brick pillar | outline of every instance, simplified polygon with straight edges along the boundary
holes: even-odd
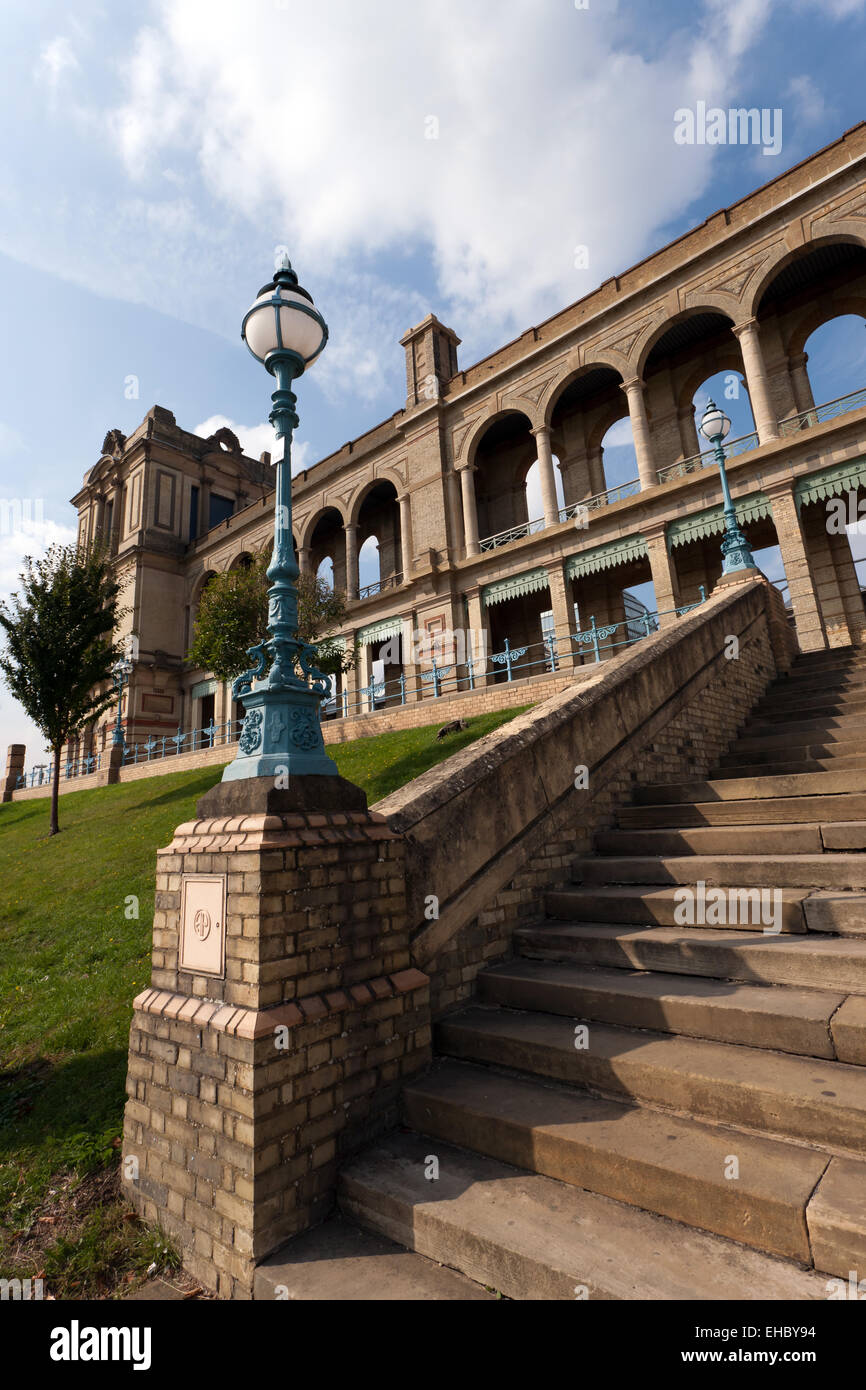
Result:
[[[465,592],[468,622],[467,649],[471,643],[471,651],[467,650],[467,655],[472,657],[474,664],[474,679],[476,688],[485,687],[493,683],[493,676],[487,658],[491,648],[488,610],[483,601],[480,587],[475,587]],[[482,650],[486,659],[482,661]]]
[[[575,630],[574,605],[570,598],[571,580],[566,580],[563,562],[559,561],[547,566],[551,604],[554,620],[554,632],[557,639],[556,657],[559,668],[566,671],[574,668],[575,664],[574,644],[569,636]]]
[[[124,1130],[123,1189],[140,1216],[158,1223],[182,1247],[185,1266],[196,1279],[225,1298],[250,1298],[255,1265],[290,1237],[325,1218],[333,1202],[338,1165],[349,1153],[395,1123],[402,1079],[430,1063],[428,977],[410,966],[402,842],[382,818],[363,809],[304,810],[304,794],[276,792],[271,783],[252,796],[248,788],[268,778],[220,785],[199,802],[199,819],[178,827],[171,845],[158,853],[151,985],[134,1000]],[[299,781],[339,784],[333,805],[349,785],[336,778],[306,778]],[[205,811],[236,811],[209,818]],[[255,810],[240,812],[245,798]]]
[[[828,542],[835,569],[851,642],[858,645],[866,642],[866,611],[847,533],[828,534]]]
[[[847,646],[851,643],[845,606],[840,589],[839,580],[830,545],[830,535],[827,529],[827,514],[823,507],[808,509],[805,516],[801,518],[820,610],[828,646],[832,647]]]
[[[819,650],[827,646],[814,577],[807,549],[803,530],[793,494],[793,484],[788,480],[776,486],[767,486],[765,490],[771,502],[772,515],[790,593],[799,644],[802,651]]]
[[[648,556],[650,564],[658,612],[663,615],[659,618],[660,627],[666,627],[676,620],[675,608],[681,604],[681,600],[675,567],[667,546],[665,522],[642,526],[642,533],[646,539]]]
[[[12,800],[12,793],[16,789],[19,777],[23,775],[25,763],[26,746],[22,744],[8,745],[5,772],[0,800],[7,802]]]

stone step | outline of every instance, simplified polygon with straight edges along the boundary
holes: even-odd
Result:
[[[769,687],[770,692],[784,693],[790,690],[811,690],[819,693],[826,688],[849,688],[866,684],[866,662],[855,663],[840,663],[824,670],[794,667],[788,675],[780,677]]]
[[[857,1155],[866,1154],[866,1068],[688,1037],[637,1031],[599,1023],[589,1025],[588,1047],[576,1048],[573,1022],[555,1016],[475,1006],[442,1019],[436,1029],[438,1052],[472,1063],[500,1067],[678,1112],[765,1135],[806,1142],[820,1148]]]
[[[338,1214],[321,1225],[298,1236],[255,1268],[253,1299],[257,1300],[300,1301],[414,1301],[495,1300],[495,1294],[453,1269],[449,1269],[378,1234],[360,1228]]]
[[[811,734],[792,735],[787,733],[755,738],[738,737],[720,759],[721,766],[733,759],[751,763],[789,758],[833,757],[859,755],[864,751],[863,740],[837,737],[838,731],[831,731],[817,739]]]
[[[856,715],[866,714],[866,685],[857,685],[858,694],[834,695],[827,691],[822,695],[803,696],[799,695],[767,695],[752,706],[751,719],[760,720],[773,724],[785,719],[822,719],[827,714],[833,719],[851,719]]]
[[[862,737],[866,728],[866,716],[839,714],[828,714],[823,716],[803,717],[786,717],[782,720],[772,720],[761,717],[750,716],[741,726],[740,737],[760,738],[776,735],[783,731],[792,735],[805,733],[812,735],[815,740],[819,739],[831,730],[836,730],[849,739]]]
[[[722,760],[723,764],[713,771],[713,778],[760,776],[789,776],[821,771],[849,771],[862,770],[866,773],[866,754],[850,756],[809,757],[801,761],[736,761],[728,765],[726,758]],[[745,756],[739,753],[738,758]]]
[[[709,780],[666,784],[651,784],[634,789],[634,798],[637,805],[674,804],[707,801],[822,796],[856,793],[866,793],[866,779],[858,772],[838,772],[832,771],[782,777]],[[817,820],[818,816],[810,816],[810,820]]]
[[[695,885],[699,880],[714,886],[744,888],[866,888],[866,856],[856,853],[828,853],[794,853],[774,860],[761,855],[731,854],[699,854],[675,856],[636,856],[616,857],[612,855],[580,856],[572,862],[572,881],[583,885],[660,884]]]
[[[791,669],[792,672],[815,669],[820,670],[829,668],[842,664],[859,665],[866,664],[866,649],[859,646],[848,645],[797,654]]]
[[[772,987],[649,971],[636,972],[563,963],[518,959],[485,971],[478,977],[479,999],[484,1004],[563,1015],[575,1020],[587,1020],[794,1053],[833,1060],[836,1055],[831,1039],[830,1020],[847,998],[843,993],[823,990]]]
[[[826,1300],[827,1276],[600,1196],[437,1141],[438,1179],[428,1182],[430,1140],[420,1135],[395,1135],[355,1158],[341,1171],[339,1195],[341,1209],[358,1222],[515,1300],[681,1300],[685,1301]]]
[[[866,996],[866,939],[838,936],[749,933],[713,928],[638,927],[600,922],[563,921],[522,928],[514,933],[515,949],[531,958],[618,969],[652,971],[770,985],[781,985],[828,990],[859,997]],[[836,1037],[836,1019],[830,1026],[837,1058],[855,1062],[853,1039]]]
[[[660,886],[650,883],[612,885],[602,884],[550,890],[544,895],[545,912],[554,919],[646,926],[678,926],[689,929],[698,928],[703,924],[683,921],[684,911],[683,896],[674,885]],[[782,889],[778,905],[773,898],[762,899],[757,895],[747,896],[744,885],[736,885],[743,889],[742,895],[725,898],[726,930],[750,932],[772,928],[767,934],[802,934],[807,930],[802,901],[809,890]],[[696,902],[693,915],[698,915]]]
[[[779,855],[821,853],[824,848],[819,824],[802,823],[802,825],[777,827],[755,824],[744,826],[630,830],[617,829],[600,831],[595,834],[593,843],[597,854],[614,856],[643,855],[728,854],[736,855],[755,854]]]
[[[753,824],[756,820],[765,825],[774,824],[827,823],[866,819],[866,794],[848,794],[805,796],[785,796],[749,799],[686,800],[680,803],[650,804],[622,808],[616,816],[620,829],[675,828]],[[765,786],[777,779],[729,779],[730,782],[748,780]],[[713,787],[725,787],[724,779],[713,782]],[[778,779],[788,784],[791,778]]]
[[[475,1066],[445,1062],[434,1073],[407,1085],[402,1099],[405,1122],[416,1131],[542,1175],[805,1264],[811,1263],[806,1217],[807,1204],[831,1159],[811,1148],[745,1134],[615,1100],[605,1099]],[[738,1178],[731,1178],[732,1158],[738,1163]],[[862,1181],[866,1184],[866,1165],[862,1165]]]

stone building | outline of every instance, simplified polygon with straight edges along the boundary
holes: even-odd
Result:
[[[754,549],[779,545],[800,647],[807,651],[862,642],[866,618],[847,533],[828,527],[828,498],[860,498],[866,481],[866,391],[832,401],[815,400],[804,345],[816,328],[840,314],[866,315],[866,123],[862,125],[471,367],[459,366],[457,335],[431,314],[400,339],[406,358],[406,401],[393,415],[294,478],[294,535],[301,571],[317,571],[327,558],[350,601],[345,638],[362,652],[358,667],[343,678],[336,709],[349,725],[381,699],[408,703],[432,698],[431,663],[408,646],[382,648],[397,633],[484,632],[490,653],[525,648],[537,671],[596,659],[574,632],[629,623],[628,589],[651,580],[660,621],[712,588],[720,572],[721,488],[710,454],[701,452],[692,397],[700,384],[719,371],[743,375],[754,431],[729,443],[729,476],[741,523]],[[201,593],[212,576],[271,546],[272,475],[269,458],[247,459],[229,430],[204,440],[180,428],[170,412],[155,405],[130,437],[111,431],[76,497],[80,539],[109,536],[138,650],[124,711],[127,741],[135,743],[237,718],[229,690],[185,662]],[[620,419],[630,421],[639,476],[612,489],[605,476],[604,435]],[[452,680],[475,686],[505,679],[503,662],[468,661],[445,641]],[[378,540],[379,580],[361,588],[358,551],[371,536]],[[537,461],[543,515],[527,512],[526,475]],[[104,747],[112,718],[107,716],[78,753]],[[619,640],[615,632],[599,642],[603,659]]]

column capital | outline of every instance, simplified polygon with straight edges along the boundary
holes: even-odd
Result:
[[[738,324],[732,325],[731,330],[734,335],[738,338],[745,333],[753,331],[757,332],[759,327],[758,321],[754,316]]]
[[[455,466],[454,472],[458,474],[469,473],[474,473],[477,469],[475,464],[467,461]]]
[[[771,501],[775,498],[792,497],[797,479],[793,478],[782,478],[772,481],[765,481],[762,486],[762,491]]]
[[[644,382],[642,378],[638,376],[634,376],[620,383],[621,388],[628,394],[639,390],[642,394],[644,387]]]
[[[344,531],[348,532],[350,531],[357,533],[359,528],[358,523],[346,521],[343,526]]]
[[[530,428],[530,433],[536,438],[541,435],[545,435],[549,438],[551,433],[551,429],[549,425],[541,425]]]
[[[659,539],[666,539],[667,519],[661,518],[655,520],[642,522],[640,528],[641,533],[647,541],[653,541]]]

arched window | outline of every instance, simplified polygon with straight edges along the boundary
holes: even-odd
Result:
[[[325,556],[321,561],[316,572],[317,578],[326,583],[329,589],[333,592],[334,588],[334,566],[333,559],[329,556]]]

